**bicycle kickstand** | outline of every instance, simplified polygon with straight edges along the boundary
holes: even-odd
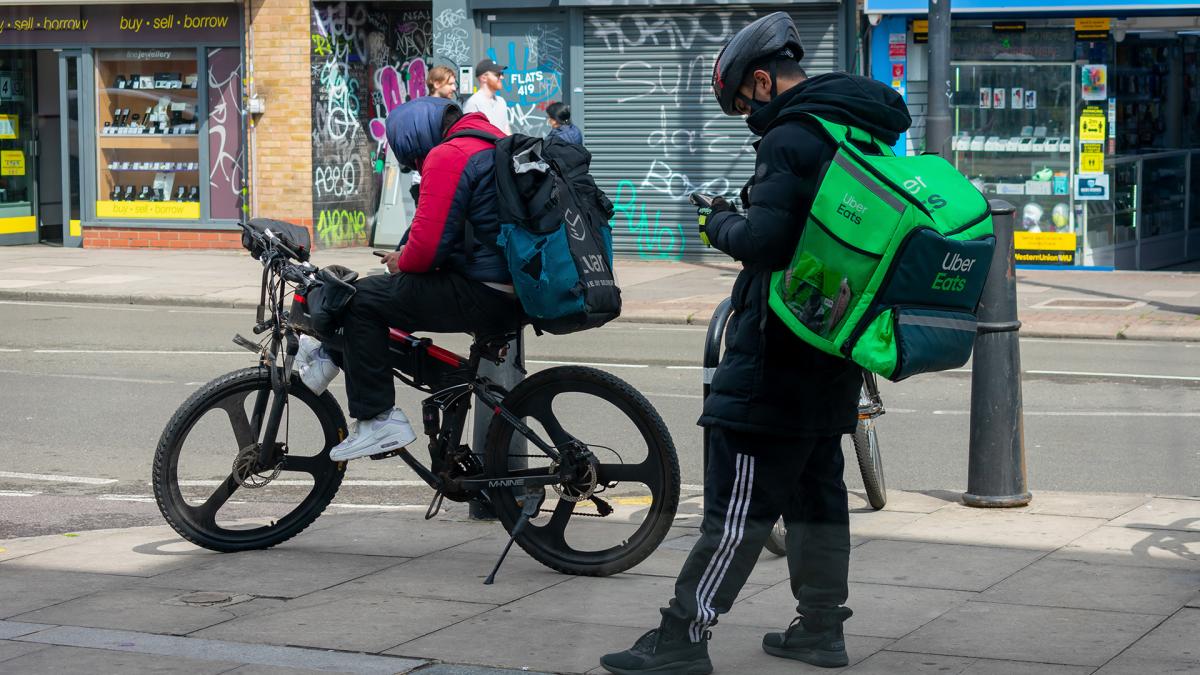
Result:
[[[536,515],[545,499],[545,489],[540,487],[533,491],[527,487],[521,513],[513,527],[510,538],[503,550],[499,559],[490,574],[484,581],[484,585],[492,585],[496,575],[516,539],[521,533],[531,518]]]

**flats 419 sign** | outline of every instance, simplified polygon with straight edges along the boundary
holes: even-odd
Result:
[[[0,7],[0,46],[53,46],[104,45],[123,46],[135,41],[152,44],[199,43],[216,44],[239,41],[240,17],[236,3],[206,5],[182,4],[154,5],[87,5],[83,6],[39,5]]]

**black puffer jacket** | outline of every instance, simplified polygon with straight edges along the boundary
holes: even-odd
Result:
[[[892,145],[912,121],[901,96],[880,82],[839,72],[812,78],[785,92],[747,120],[752,131],[763,137],[757,146],[756,172],[742,195],[749,208],[744,214],[720,213],[711,218],[706,228],[713,246],[744,263],[732,291],[733,314],[728,327],[726,351],[715,374],[699,424],[774,436],[812,436],[851,433],[855,424],[861,369],[850,361],[827,355],[801,341],[774,314],[767,304],[770,273],[788,266],[806,221],[820,178],[834,153],[834,147],[807,113],[857,127]]]

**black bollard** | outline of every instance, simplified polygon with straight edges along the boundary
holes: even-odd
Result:
[[[993,258],[979,307],[977,335],[974,346],[972,374],[968,483],[962,502],[972,507],[1012,507],[1028,505],[1032,497],[1027,488],[1023,425],[1020,360],[1015,270],[1013,252],[1013,225],[1015,208],[1003,200],[991,200],[991,204],[996,242]]]

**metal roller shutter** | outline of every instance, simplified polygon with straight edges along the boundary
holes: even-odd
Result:
[[[740,117],[724,117],[712,96],[711,73],[717,53],[728,38],[747,23],[779,7],[722,7],[655,10],[645,8],[590,12],[585,16],[584,99],[586,142],[593,154],[592,173],[617,207],[612,224],[617,254],[656,260],[694,258],[708,254],[695,231],[695,209],[687,202],[690,192],[701,191],[736,196],[754,168],[753,138]],[[835,70],[837,59],[837,4],[792,9],[806,52],[803,64],[812,74]]]

